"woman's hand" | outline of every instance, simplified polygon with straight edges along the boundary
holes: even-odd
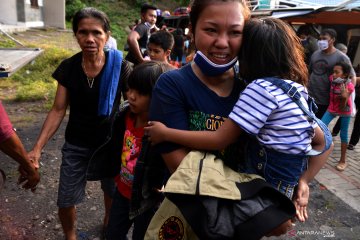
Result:
[[[166,133],[168,129],[163,123],[155,121],[149,121],[148,123],[148,127],[145,127],[144,129],[146,137],[147,135],[150,142],[151,140],[152,145],[155,145],[159,143],[167,140],[166,137]]]
[[[20,174],[19,178],[18,179],[18,184],[23,186],[22,187],[22,188],[27,189],[31,189],[32,193],[36,191],[36,185],[39,183],[40,179],[39,173],[37,169],[36,170],[34,166],[19,166],[18,170]]]
[[[28,155],[29,158],[37,170],[38,168],[39,170],[40,165],[39,167],[39,161],[41,156],[41,152],[33,150],[29,152]]]
[[[302,181],[300,180],[297,187],[297,191],[295,193],[293,200],[296,210],[296,218],[301,222],[306,222],[304,221],[308,219],[307,207],[309,199],[309,188],[308,184],[304,181]]]

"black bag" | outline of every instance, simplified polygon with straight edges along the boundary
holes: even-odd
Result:
[[[119,174],[121,166],[121,157],[123,142],[123,138],[125,130],[125,115],[128,108],[126,104],[124,106],[116,109],[109,119],[110,122],[108,135],[104,143],[99,146],[94,152],[92,156],[89,161],[86,177],[88,181],[94,181],[101,180],[105,178],[112,178]]]
[[[237,239],[242,239],[253,240],[261,238],[283,223],[295,216],[295,208],[291,200],[264,181],[260,179],[247,183],[237,183],[242,195],[242,200],[232,200],[206,196],[166,193],[166,197],[174,203],[179,209],[192,229],[200,239],[216,240]]]

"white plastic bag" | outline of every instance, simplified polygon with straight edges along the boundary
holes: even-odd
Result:
[[[352,106],[351,113],[351,117],[355,117],[356,113],[355,98],[356,96],[355,91],[353,91],[350,96],[351,96]]]

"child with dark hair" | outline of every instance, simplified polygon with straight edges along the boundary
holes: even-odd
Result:
[[[164,30],[160,30],[151,34],[147,45],[147,53],[151,60],[158,61],[160,61],[168,63],[169,57],[171,53],[171,51],[174,45],[174,38],[172,34]]]
[[[255,19],[249,20],[245,25],[243,33],[243,41],[239,56],[240,74],[249,84],[241,94],[227,120],[215,131],[186,131],[171,129],[157,122],[150,122],[150,127],[145,128],[151,141],[155,144],[162,141],[174,142],[194,149],[221,150],[236,140],[244,131],[252,136],[254,141],[248,146],[248,159],[240,171],[260,175],[277,189],[288,197],[293,200],[297,210],[297,218],[301,221],[305,221],[307,217],[307,206],[309,195],[309,189],[308,184],[323,166],[332,150],[331,135],[326,127],[312,112],[313,103],[307,92],[306,86],[307,80],[307,69],[303,56],[301,43],[292,29],[280,19],[267,18],[263,20]]]
[[[125,110],[121,113],[120,118],[124,118],[125,128],[123,139],[123,146],[121,156],[121,168],[120,172],[115,178],[117,186],[117,190],[114,195],[108,224],[105,238],[109,240],[114,239],[118,240],[123,239],[127,239],[127,234],[133,222],[134,224],[133,239],[143,239],[148,225],[156,209],[151,209],[138,216],[131,220],[129,219],[130,203],[135,166],[142,147],[142,138],[144,134],[144,128],[147,124],[148,120],[148,114],[152,90],[157,80],[162,73],[172,69],[171,66],[165,63],[153,61],[148,61],[136,66],[130,75],[127,84],[127,105]]]
[[[339,162],[336,166],[337,171],[343,171],[347,167],[346,158],[346,152],[348,141],[348,130],[350,122],[352,106],[353,102],[350,96],[354,90],[354,86],[349,78],[351,71],[351,65],[345,62],[337,62],[334,66],[333,70],[333,74],[329,77],[330,83],[330,97],[329,106],[327,110],[321,120],[327,125],[337,116],[339,116],[340,122],[341,153],[341,156]]]

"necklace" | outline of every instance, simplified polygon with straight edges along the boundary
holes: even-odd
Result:
[[[89,77],[89,74],[88,74],[86,69],[85,62],[84,58],[82,58],[82,67],[86,76],[89,88],[92,88],[94,83],[95,77]],[[102,55],[101,57],[98,64],[100,66],[102,62]]]

